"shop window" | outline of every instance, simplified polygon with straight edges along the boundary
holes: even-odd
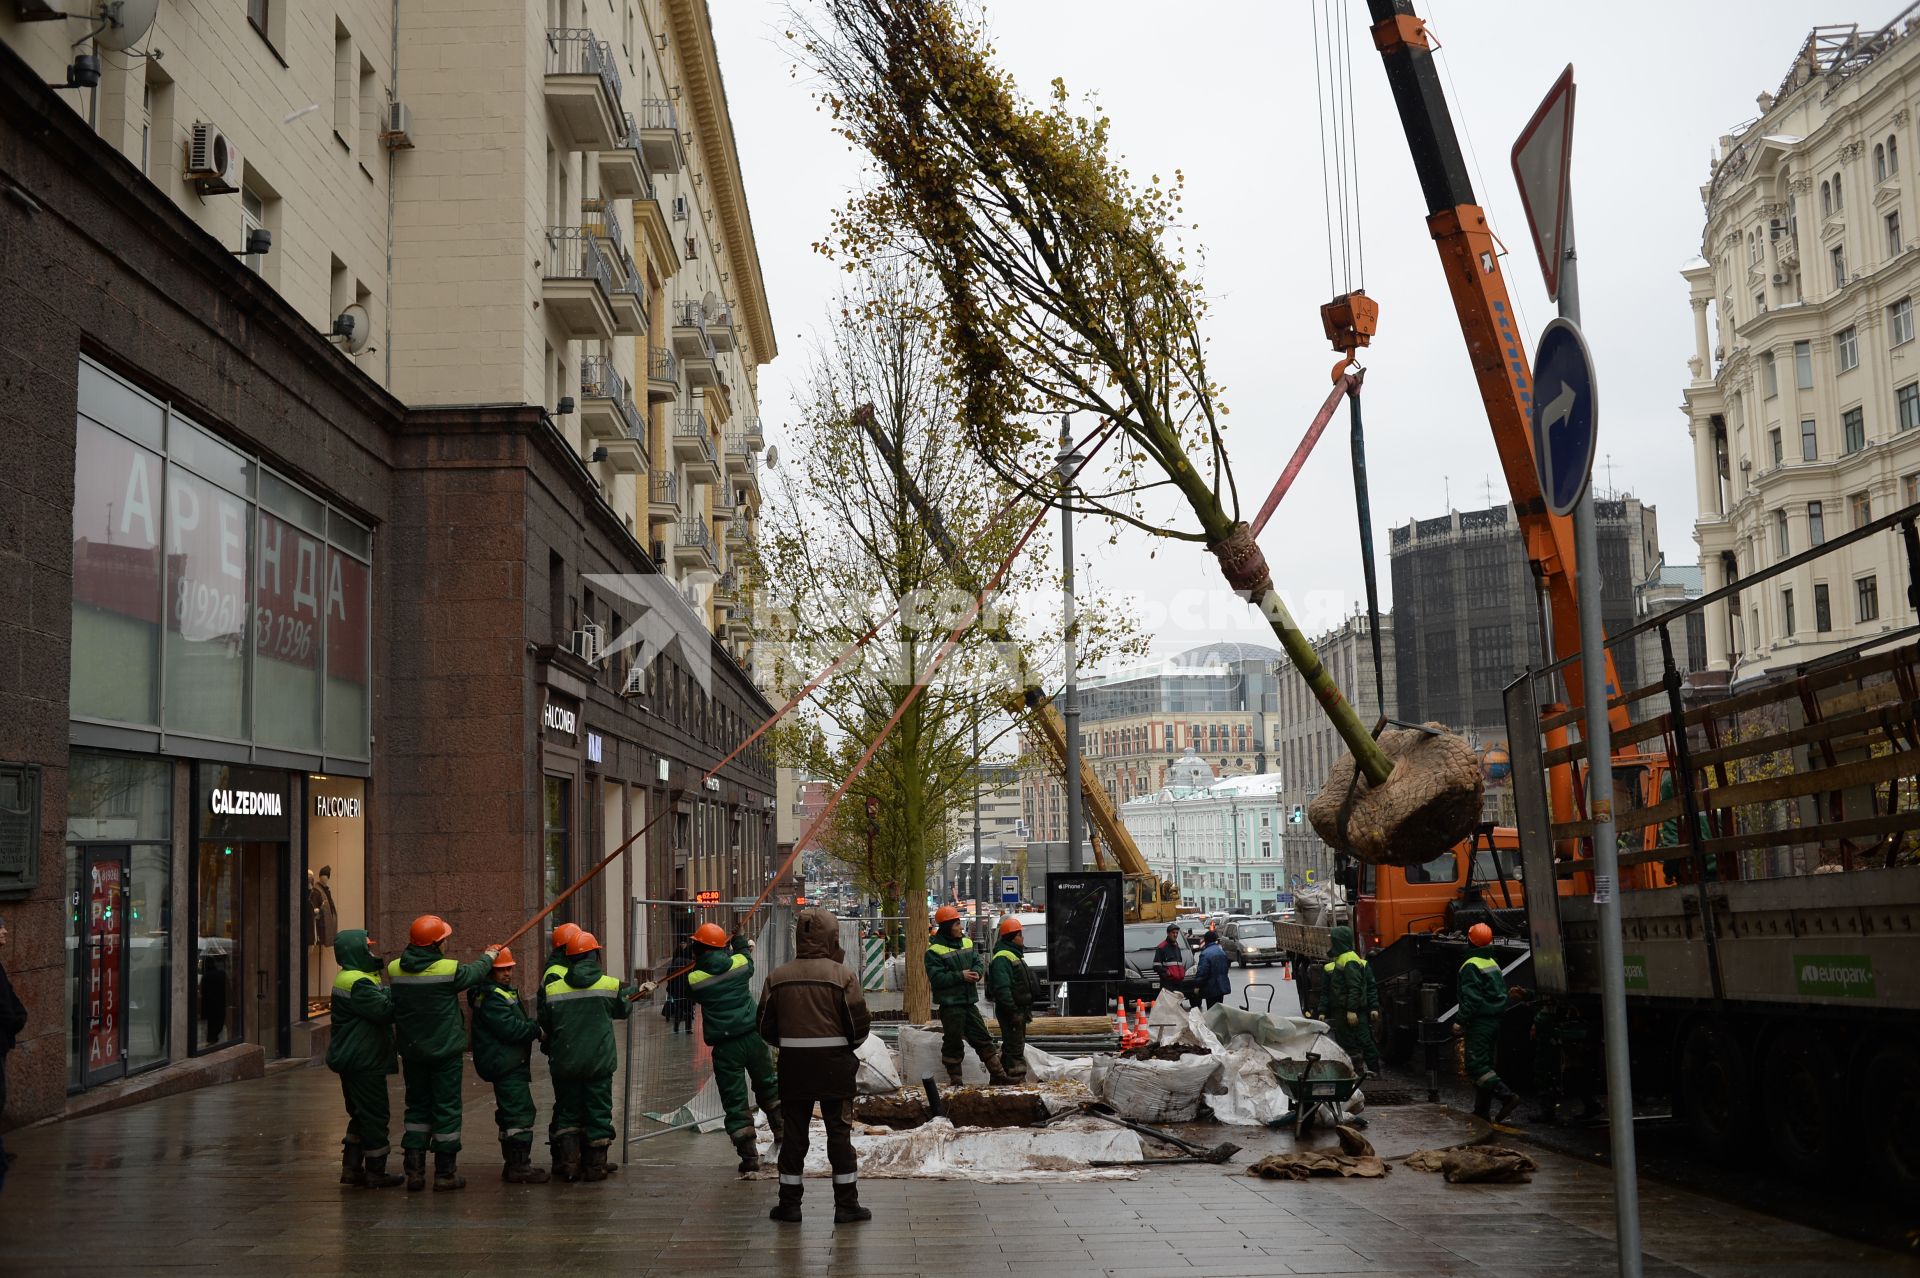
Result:
[[[160,456],[84,417],[78,420],[73,525],[72,638],[70,654],[70,713],[75,717],[138,725],[159,723],[159,656],[163,561],[161,550],[162,466]],[[140,404],[153,412],[153,441],[159,443],[159,408]]]
[[[254,584],[255,671],[254,736],[258,740],[291,749],[317,753],[322,749],[322,646],[320,606],[326,547],[320,537],[263,509],[259,512]],[[263,496],[269,479],[263,477]]]
[[[544,830],[543,865],[544,901],[550,901],[559,896],[572,882],[571,857],[571,781],[567,778],[548,775],[544,779]],[[570,905],[564,905],[552,916],[555,923],[566,921],[571,917]]]
[[[339,970],[332,947],[339,931],[365,928],[365,876],[366,782],[357,779],[313,774],[308,779],[308,802],[305,819],[306,881],[304,919],[307,954],[306,997],[309,1018],[329,1011],[332,983]]]
[[[180,467],[169,467],[167,489],[167,623],[165,643],[167,726],[178,731],[231,740],[245,737],[246,652],[249,588],[249,509],[244,499]]]
[[[287,773],[217,763],[197,766],[194,789],[198,835],[191,892],[194,954],[191,1013],[194,1050],[199,1053],[246,1040],[263,1048],[270,1059],[286,1054],[292,1014],[289,999],[295,989],[289,958],[295,896],[289,878],[289,854],[293,814]]]

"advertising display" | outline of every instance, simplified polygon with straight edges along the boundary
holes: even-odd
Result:
[[[1084,873],[1054,873],[1047,875],[1047,933],[1048,975],[1054,981],[1102,981],[1123,979],[1126,974],[1123,942],[1124,900],[1123,877],[1117,872],[1088,872]]]

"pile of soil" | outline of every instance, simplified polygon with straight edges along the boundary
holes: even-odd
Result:
[[[884,1022],[905,1022],[907,1013],[902,1009],[889,1009],[870,1011],[870,1020],[875,1023]]]
[[[1145,1045],[1125,1050],[1117,1055],[1123,1059],[1143,1061],[1163,1061],[1176,1060],[1191,1056],[1205,1056],[1210,1054],[1207,1049],[1198,1045],[1182,1044],[1161,1046]]]
[[[1013,1127],[1040,1123],[1047,1117],[1047,1109],[1037,1092],[1009,1089],[986,1089],[966,1087],[940,1093],[944,1114],[957,1127]],[[869,1124],[901,1131],[917,1127],[930,1120],[931,1112],[925,1094],[904,1092],[887,1095],[858,1097],[854,1104],[854,1119]]]

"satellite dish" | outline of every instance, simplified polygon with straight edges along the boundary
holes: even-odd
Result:
[[[370,316],[365,307],[355,303],[347,306],[336,319],[332,336],[341,339],[341,346],[351,355],[359,355],[367,350],[371,340]]]
[[[765,464],[770,469],[777,469],[779,462],[779,453],[776,445],[768,445],[765,454]]]
[[[95,43],[101,48],[118,51],[130,49],[148,34],[156,18],[159,0],[100,0],[94,7],[94,21],[103,26],[95,35]]]

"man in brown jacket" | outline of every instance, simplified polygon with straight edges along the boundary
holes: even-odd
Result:
[[[799,1222],[811,1115],[817,1101],[826,1127],[828,1156],[833,1175],[836,1224],[871,1220],[871,1212],[858,1203],[857,1160],[851,1139],[850,1110],[856,1091],[857,1049],[869,1032],[870,1017],[857,974],[844,964],[837,917],[821,908],[802,910],[796,921],[796,958],[771,972],[761,992],[758,1023],[761,1038],[779,1050],[784,1137],[779,1148],[779,1201],[769,1214],[776,1221]]]

